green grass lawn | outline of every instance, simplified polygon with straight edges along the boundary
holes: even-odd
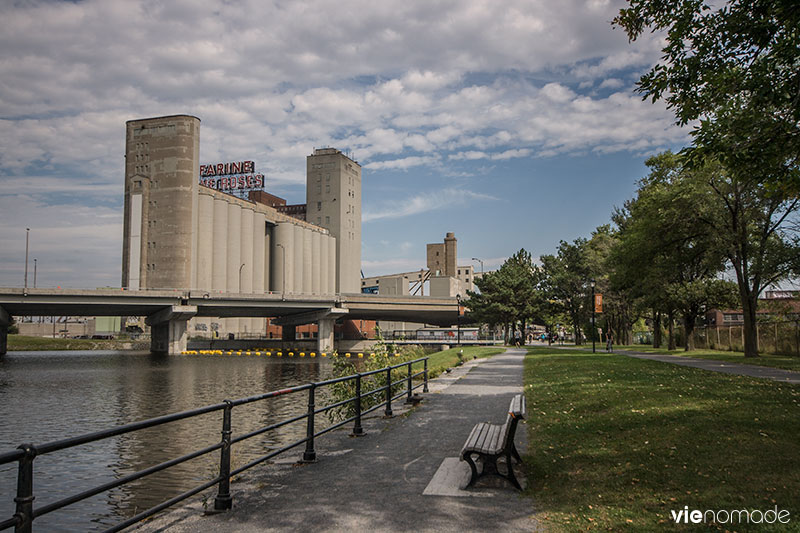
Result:
[[[453,348],[446,350],[427,354],[429,358],[428,363],[428,370],[429,378],[433,379],[447,369],[456,366],[459,362],[459,352],[463,350],[462,359],[465,362],[474,358],[484,358],[504,352],[506,348],[501,346],[463,346],[459,348]],[[414,365],[413,367],[415,372],[422,369],[422,365]],[[414,354],[412,358],[422,357],[424,354]]]
[[[618,347],[621,349],[650,353],[662,353],[702,359],[716,360],[735,363],[756,365],[791,370],[800,371],[800,357],[793,356],[762,354],[755,358],[745,358],[743,352],[738,352],[704,349],[698,349],[687,352],[682,349],[676,350],[669,350],[662,348],[655,348],[645,345],[630,345]]]
[[[554,531],[606,530],[611,531],[697,530],[744,531],[800,531],[800,387],[615,355],[535,348],[526,357],[524,378],[528,410],[529,453],[526,458],[529,487],[539,519]],[[779,528],[759,526],[692,524],[676,526],[669,512],[685,508],[703,510],[789,510],[791,522]]]

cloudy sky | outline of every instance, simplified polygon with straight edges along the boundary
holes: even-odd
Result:
[[[559,240],[572,240],[609,221],[611,210],[633,195],[647,155],[686,144],[687,131],[676,128],[664,105],[643,102],[633,91],[635,79],[659,57],[660,40],[652,36],[632,44],[609,23],[623,3],[616,0],[405,0],[399,3],[370,0],[170,0],[124,1],[120,0],[54,1],[19,0],[0,3],[0,66],[0,286],[23,286],[26,228],[30,228],[30,275],[37,257],[37,286],[90,287],[120,285],[125,120],[172,114],[193,114],[201,119],[201,163],[252,159],[266,178],[266,189],[294,203],[304,203],[305,158],[316,147],[331,146],[350,151],[363,168],[363,271],[368,276],[424,267],[426,243],[441,241],[447,231],[457,233],[460,263],[479,265],[470,258],[481,258],[489,270],[523,246],[535,256],[554,252]]]

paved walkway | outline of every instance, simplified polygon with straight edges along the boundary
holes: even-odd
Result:
[[[703,369],[711,371],[766,379],[793,384],[800,384],[800,372],[755,365],[742,364],[713,360],[701,359],[669,354],[657,354],[638,352],[626,350],[619,350],[613,353],[617,353],[640,359],[646,359]]]
[[[318,462],[308,465],[296,466],[297,454],[280,464],[255,469],[233,484],[234,510],[219,515],[203,516],[199,504],[174,511],[142,526],[136,531],[204,532],[329,531],[427,532],[504,531],[538,531],[532,502],[501,479],[489,475],[467,491],[461,489],[469,479],[469,467],[456,458],[474,424],[482,421],[503,422],[512,396],[522,391],[522,368],[525,350],[512,349],[489,359],[473,361],[431,382],[431,391],[420,405],[403,414],[393,406],[395,417],[386,421],[376,416],[365,421],[366,437],[354,438],[348,436],[349,428],[319,438],[316,443]],[[517,445],[524,455],[527,428],[523,423],[517,433]]]

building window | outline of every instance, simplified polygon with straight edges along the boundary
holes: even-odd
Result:
[[[318,201],[317,204],[317,210],[319,211],[321,210],[321,206],[322,206],[321,202]]]
[[[330,216],[326,216],[325,218],[325,222],[328,226],[330,223]]]
[[[330,184],[326,184],[326,193],[330,193]]]

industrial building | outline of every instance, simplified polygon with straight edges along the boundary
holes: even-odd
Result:
[[[436,297],[453,297],[460,296],[466,299],[467,291],[475,291],[474,279],[481,275],[475,272],[471,265],[457,266],[457,240],[453,232],[447,232],[443,243],[432,243],[426,245],[426,267],[416,271],[368,277],[361,279],[361,292],[388,295],[425,295],[425,287],[428,287],[428,295]]]
[[[306,206],[290,205],[276,196],[263,192],[264,176],[256,173],[254,161],[199,164],[200,118],[187,115],[174,115],[126,122],[126,145],[122,285],[127,290],[164,289],[199,290],[211,293],[318,295],[360,292],[361,194],[361,166],[336,148],[315,149],[307,158]],[[265,332],[266,323],[264,318],[197,319],[189,326],[194,332],[212,334]]]

